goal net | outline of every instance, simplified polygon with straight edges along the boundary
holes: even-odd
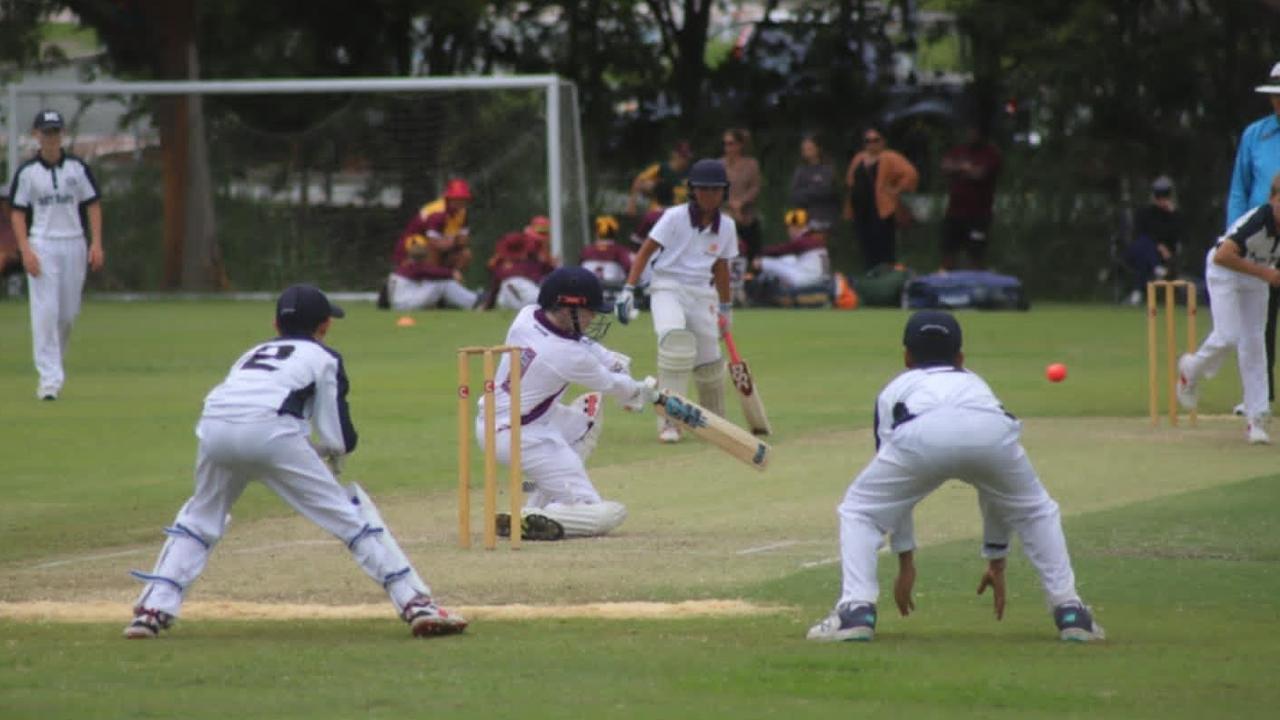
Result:
[[[472,287],[487,282],[485,262],[502,233],[523,229],[536,214],[551,218],[553,252],[570,263],[590,236],[576,90],[571,82],[548,76],[240,81],[128,82],[12,86],[8,87],[5,187],[18,166],[38,150],[30,126],[38,110],[51,107],[65,116],[64,146],[89,162],[102,192],[107,268],[89,279],[97,290],[218,289],[271,291],[293,282],[313,282],[334,290],[375,290],[390,269],[390,255],[402,228],[422,206],[438,197],[448,178],[467,179],[475,198],[469,212],[474,257],[465,278]]]

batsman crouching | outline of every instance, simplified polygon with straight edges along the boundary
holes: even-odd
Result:
[[[1004,568],[1012,531],[1017,533],[1039,577],[1061,640],[1084,642],[1103,639],[1104,633],[1078,595],[1058,507],[1039,480],[1020,442],[1021,423],[1006,411],[983,379],[963,367],[960,326],[950,313],[923,310],[910,316],[904,334],[906,370],[886,386],[877,399],[875,421],[876,455],[850,486],[838,508],[843,583],[841,596],[830,616],[810,628],[807,638],[819,641],[872,640],[877,620],[877,551],[886,533],[891,533],[891,550],[899,556],[900,569],[894,592],[899,611],[905,616],[914,608],[911,593],[915,577],[912,513],[916,504],[952,477],[976,487],[984,527],[982,553],[989,563],[977,590],[993,589],[996,620],[1002,619],[1005,602]]]
[[[623,504],[603,499],[589,479],[584,465],[597,443],[602,427],[605,394],[620,400],[628,410],[638,411],[657,400],[656,380],[638,381],[629,375],[630,359],[595,342],[606,332],[612,307],[605,302],[597,275],[581,267],[563,267],[549,274],[540,288],[538,306],[521,309],[507,333],[505,345],[521,347],[520,408],[527,409],[518,419],[510,417],[510,356],[504,354],[495,377],[496,455],[502,464],[510,463],[511,422],[521,422],[521,466],[526,479],[526,504],[519,524],[523,539],[544,540],[603,535],[620,526],[627,514]],[[593,391],[566,405],[558,401],[571,384],[581,385]],[[477,442],[484,448],[483,414],[485,398],[480,398],[476,424]],[[498,514],[498,535],[509,536],[513,519],[507,514]]]
[[[341,356],[323,343],[333,318],[345,315],[317,288],[297,284],[281,293],[276,310],[277,338],[254,346],[235,362],[225,380],[207,395],[196,431],[198,439],[194,494],[180,509],[152,572],[132,574],[146,583],[124,634],[127,639],[154,638],[177,618],[188,589],[201,574],[213,548],[223,534],[229,510],[251,480],[260,480],[300,513],[341,540],[363,570],[386,590],[395,608],[415,636],[461,633],[468,621],[434,604],[428,587],[405,558],[368,496],[356,484],[345,490],[333,475],[342,457],[355,449],[357,440],[346,399],[349,387]]]

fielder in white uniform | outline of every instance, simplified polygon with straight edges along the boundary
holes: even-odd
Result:
[[[604,500],[590,481],[584,465],[595,446],[602,428],[604,394],[619,399],[627,410],[638,411],[657,400],[656,380],[634,380],[629,373],[629,359],[595,342],[607,327],[610,310],[595,274],[576,266],[557,269],[545,279],[540,289],[538,307],[527,307],[518,312],[506,336],[506,345],[522,347],[521,388],[521,462],[526,481],[526,503],[520,525],[524,539],[549,540],[607,534],[623,522],[627,510],[621,503]],[[510,373],[509,355],[504,355],[495,375],[496,453],[501,464],[510,463]],[[571,383],[593,390],[568,405],[558,402]],[[480,398],[475,433],[482,450],[485,442],[483,427],[484,397]],[[512,532],[510,515],[498,515],[498,534],[505,536]]]
[[[1002,618],[1005,600],[1004,570],[1011,532],[1016,532],[1039,577],[1062,640],[1088,641],[1105,637],[1077,593],[1058,508],[1037,477],[1019,440],[1021,422],[1006,412],[985,381],[963,367],[960,326],[952,315],[939,311],[919,311],[908,320],[904,334],[906,370],[885,387],[877,398],[875,424],[877,451],[871,462],[855,479],[838,508],[843,582],[841,595],[832,613],[809,630],[808,639],[821,641],[870,640],[874,635],[878,594],[877,553],[886,533],[892,533],[891,549],[900,556],[900,574],[895,587],[895,601],[904,617],[913,607],[911,591],[914,580],[914,540],[911,514],[915,505],[951,477],[976,487],[984,527],[982,555],[989,562],[978,591],[994,588],[996,619]]]
[[[277,338],[253,347],[236,360],[225,380],[208,394],[195,432],[199,440],[195,472],[195,490],[165,533],[169,536],[151,573],[132,573],[146,583],[124,635],[129,638],[154,638],[177,618],[188,590],[201,574],[211,552],[223,534],[229,510],[251,480],[260,480],[300,513],[341,540],[365,573],[385,589],[396,609],[416,636],[458,633],[466,628],[466,620],[434,604],[431,594],[385,526],[374,504],[357,484],[339,485],[333,472],[358,443],[346,400],[349,385],[340,355],[323,343],[332,319],[345,314],[315,287],[297,284],[281,293],[276,312]]]
[[[104,263],[102,239],[102,216],[98,188],[88,165],[62,149],[63,117],[55,110],[43,110],[36,116],[33,133],[41,146],[38,154],[17,168],[10,191],[12,224],[28,279],[34,362],[38,373],[37,397],[46,400],[56,400],[65,382],[63,361],[68,349],[71,330],[81,306],[81,296],[88,268],[99,271]],[[88,219],[87,232],[81,218]]]
[[[658,339],[657,363],[659,387],[685,394],[690,375],[694,378],[700,404],[717,415],[724,415],[725,368],[719,345],[720,327],[728,327],[731,320],[732,292],[728,262],[738,255],[738,234],[733,220],[720,211],[729,183],[723,164],[719,160],[703,159],[693,164],[687,180],[694,200],[667,210],[655,224],[637,254],[624,287],[615,301],[618,321],[626,325],[633,315],[635,287],[646,267],[652,267],[652,281],[648,289],[654,329]],[[659,418],[659,439],[664,442],[678,442],[681,433],[675,423]]]
[[[1272,179],[1268,202],[1255,208],[1238,219],[1209,251],[1206,260],[1206,280],[1211,301],[1212,331],[1195,353],[1183,355],[1179,361],[1178,399],[1183,407],[1190,409],[1198,404],[1198,384],[1201,377],[1214,377],[1229,351],[1235,348],[1243,390],[1247,441],[1254,444],[1269,444],[1268,426],[1270,418],[1268,396],[1265,336],[1269,287],[1280,286],[1280,231],[1280,173]]]

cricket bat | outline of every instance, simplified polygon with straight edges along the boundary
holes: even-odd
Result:
[[[768,465],[770,446],[750,433],[677,393],[662,389],[655,404],[655,411],[660,415],[676,423],[679,427],[712,444],[741,461],[762,472]]]
[[[721,332],[729,355],[729,371],[731,379],[738,393],[745,418],[752,432],[757,435],[771,435],[771,427],[760,395],[747,364],[739,354],[731,332],[726,328]]]

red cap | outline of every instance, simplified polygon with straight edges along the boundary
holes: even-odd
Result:
[[[446,199],[451,199],[472,200],[472,195],[469,185],[465,180],[458,178],[448,180],[443,196]]]
[[[545,216],[539,215],[532,218],[524,231],[528,233],[543,236],[550,235],[551,223],[550,219]]]

